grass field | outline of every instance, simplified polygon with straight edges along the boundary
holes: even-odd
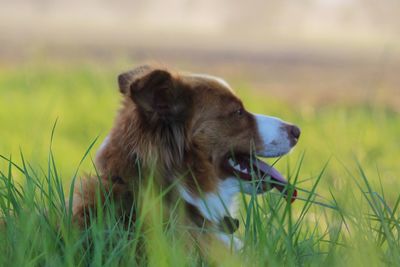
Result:
[[[301,199],[290,205],[273,192],[261,197],[250,196],[243,199],[239,216],[241,227],[238,234],[245,242],[245,249],[235,257],[219,255],[217,247],[213,252],[220,266],[322,266],[400,266],[400,196],[399,192],[400,120],[399,114],[380,105],[368,102],[351,105],[327,104],[323,106],[293,105],[272,97],[268,93],[246,88],[245,81],[233,85],[249,111],[277,116],[295,123],[302,128],[302,136],[295,150],[275,164],[301,189]],[[125,231],[113,216],[106,216],[81,234],[71,226],[64,200],[68,195],[72,179],[86,172],[93,172],[91,158],[110,128],[118,106],[119,98],[116,82],[117,68],[106,69],[89,65],[85,66],[44,66],[0,69],[0,170],[0,212],[5,224],[0,230],[0,266],[131,266],[135,260],[134,252],[142,233]],[[138,260],[137,265],[166,266],[208,266],[186,247],[179,237],[183,226],[171,219],[166,230],[156,222],[144,235],[149,251],[149,258]],[[151,215],[155,223],[158,219],[157,210],[149,205],[148,211],[143,211],[143,216]],[[52,140],[52,128],[57,120]],[[113,208],[111,203],[108,208],[112,215]],[[135,227],[141,228],[140,219]],[[98,136],[98,141],[89,149]]]

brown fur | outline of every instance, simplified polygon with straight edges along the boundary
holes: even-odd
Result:
[[[133,205],[139,189],[146,183],[146,177],[152,175],[160,188],[167,188],[178,179],[195,195],[215,191],[218,181],[229,176],[222,166],[223,160],[231,151],[249,153],[252,146],[256,148],[260,145],[260,141],[253,116],[244,109],[241,101],[227,88],[217,81],[189,75],[180,75],[169,71],[148,66],[143,66],[119,76],[119,87],[123,96],[122,105],[108,138],[108,142],[99,152],[96,159],[96,165],[101,178],[88,178],[77,184],[74,195],[73,210],[74,220],[82,227],[86,222],[87,212],[96,208],[98,199],[103,202],[106,194],[111,193],[115,201],[121,203],[121,213]],[[189,221],[199,226],[212,224],[203,218],[193,206],[187,205],[187,216]],[[166,206],[179,196],[176,191],[170,191],[175,193],[168,194]],[[100,186],[104,188],[103,193],[96,197],[96,192]]]

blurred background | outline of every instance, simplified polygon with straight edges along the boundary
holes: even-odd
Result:
[[[119,102],[116,75],[143,63],[157,63],[174,69],[208,73],[225,78],[236,90],[250,110],[275,115],[297,123],[303,128],[303,136],[298,148],[290,157],[295,161],[303,151],[307,153],[305,177],[313,177],[333,155],[344,161],[358,159],[375,173],[378,164],[388,182],[397,184],[399,140],[400,82],[400,2],[396,0],[373,1],[369,0],[307,0],[303,1],[277,0],[255,0],[235,2],[224,0],[169,0],[117,0],[111,1],[89,0],[84,1],[72,0],[0,0],[0,120],[2,127],[0,134],[0,155],[19,158],[20,148],[28,159],[42,164],[46,162],[52,125],[58,119],[53,148],[58,155],[61,172],[69,179],[90,143],[98,136],[101,141],[110,129]],[[335,185],[344,172],[335,166],[328,175],[327,181]]]
[[[400,105],[399,98],[392,97],[400,83],[398,74],[400,30],[400,3],[396,0],[373,1],[369,0],[310,0],[302,1],[254,0],[237,3],[225,0],[172,0],[168,1],[154,0],[124,0],[108,1],[88,0],[84,1],[42,0],[29,1],[19,0],[0,0],[0,63],[4,65],[30,62],[51,63],[63,61],[76,62],[93,62],[107,66],[111,63],[125,61],[130,68],[134,63],[152,61],[181,69],[208,72],[227,77],[246,76],[253,86],[287,100],[323,103],[335,101],[366,101],[385,102],[398,111]]]

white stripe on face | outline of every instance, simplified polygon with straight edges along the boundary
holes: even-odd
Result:
[[[253,114],[256,121],[257,126],[259,134],[263,143],[263,146],[261,150],[257,151],[257,155],[264,157],[277,157],[285,154],[289,152],[293,146],[289,138],[288,131],[284,128],[290,125],[279,118],[257,114]]]
[[[191,77],[197,78],[201,78],[214,81],[220,84],[225,87],[231,91],[232,91],[232,89],[230,85],[223,79],[218,77],[206,74],[190,74]]]

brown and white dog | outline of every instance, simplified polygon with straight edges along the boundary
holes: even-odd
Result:
[[[142,66],[118,76],[119,88],[123,98],[122,107],[118,114],[113,128],[99,149],[96,159],[96,166],[100,174],[100,179],[88,178],[75,191],[72,211],[74,220],[81,224],[85,222],[86,211],[96,208],[95,192],[101,182],[107,192],[112,192],[115,200],[120,202],[122,209],[129,210],[134,203],[134,197],[148,173],[152,173],[160,187],[166,187],[176,183],[174,194],[183,199],[187,209],[186,216],[194,225],[221,230],[214,235],[219,240],[238,249],[242,244],[230,234],[237,228],[237,221],[231,220],[230,230],[224,231],[221,226],[227,218],[232,218],[235,202],[235,195],[241,191],[245,193],[262,193],[274,188],[287,194],[286,180],[277,170],[255,157],[278,157],[289,152],[299,139],[301,129],[278,118],[249,113],[226,81],[209,75],[175,73],[165,69],[148,66]],[[290,190],[292,199],[296,197],[296,191]]]

